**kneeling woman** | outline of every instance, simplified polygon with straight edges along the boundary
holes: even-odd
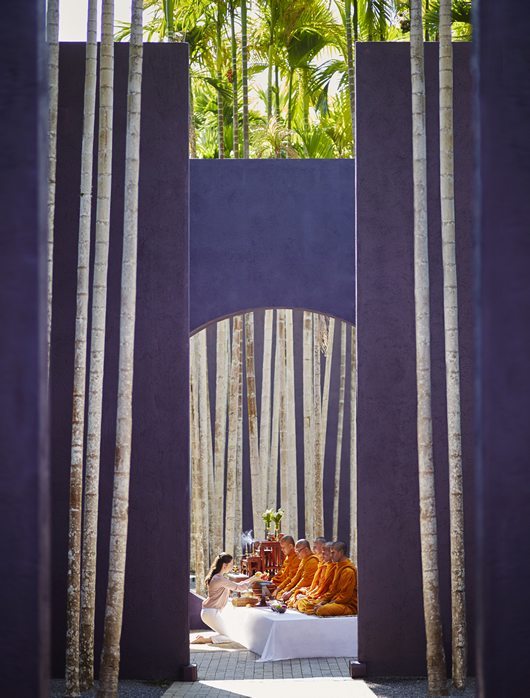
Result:
[[[226,634],[223,619],[223,611],[228,601],[230,591],[241,591],[249,588],[256,577],[252,577],[245,581],[237,583],[225,576],[233,568],[233,558],[230,554],[223,552],[216,557],[206,577],[205,581],[207,588],[207,597],[202,603],[201,620],[218,634],[211,637],[198,636],[191,642],[201,644],[211,642],[216,644],[230,642],[230,638]]]

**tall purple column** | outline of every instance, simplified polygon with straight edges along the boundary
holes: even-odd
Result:
[[[189,571],[189,477],[188,354],[189,332],[188,299],[188,149],[187,139],[188,53],[186,44],[145,44],[143,65],[137,287],[131,476],[124,615],[120,671],[123,678],[150,679],[176,679],[180,667],[189,664],[188,605]],[[54,262],[54,322],[52,332],[52,389],[53,599],[53,675],[64,675],[64,654],[69,472],[70,452],[76,281],[75,277],[79,203],[80,155],[83,103],[84,44],[62,44],[60,59],[57,232]],[[102,436],[96,624],[96,661],[100,655],[106,588],[114,458],[118,371],[121,256],[122,246],[128,58],[128,44],[115,45],[115,94],[113,171]]]
[[[27,698],[48,696],[49,658],[49,524],[48,490],[46,341],[47,135],[48,126],[46,53],[44,42],[44,3],[31,0],[2,7],[2,60],[0,64],[0,114],[2,121],[0,132],[0,201],[1,221],[0,244],[0,439],[0,663],[0,695]]]
[[[481,0],[476,15],[475,64],[477,68],[477,137],[478,151],[476,226],[477,261],[476,270],[478,281],[476,304],[479,329],[477,336],[478,369],[477,376],[479,415],[477,423],[479,441],[477,457],[478,551],[477,566],[479,622],[477,663],[480,698],[526,695],[530,674],[530,557],[528,553],[530,525],[530,193],[530,46],[528,39],[528,23],[520,20],[527,6],[518,0],[506,0],[501,4],[488,0]]]
[[[401,43],[373,44],[357,44],[357,211],[358,474],[359,654],[371,675],[418,675],[426,672],[420,548],[415,365],[411,93],[409,45]],[[455,82],[455,170],[462,410],[462,442],[465,500],[467,598],[471,647],[473,642],[473,454],[473,342],[471,200],[472,159],[470,46],[457,43],[454,48]],[[437,501],[441,608],[448,659],[450,654],[449,544],[447,438],[443,323],[441,234],[440,230],[437,43],[425,45],[428,172],[429,250],[431,290],[431,337],[433,436]]]

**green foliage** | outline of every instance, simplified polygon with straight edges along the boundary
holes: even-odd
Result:
[[[407,39],[410,27],[408,0],[309,0],[257,0],[248,5],[248,55],[250,158],[346,158],[352,155],[352,123],[347,64],[353,57],[347,46],[347,16],[351,23],[351,36],[363,41],[386,41]],[[241,0],[144,0],[144,35],[147,41],[186,41],[189,45],[194,134],[197,157],[219,158],[219,143],[224,144],[224,157],[233,157],[233,89],[237,90],[239,130],[242,126],[241,15]],[[452,0],[453,39],[471,40],[471,0]],[[439,0],[430,0],[425,16],[426,33],[433,39],[437,36]],[[230,13],[234,8],[238,59],[238,82],[234,85],[232,71]],[[122,24],[116,33],[116,40],[128,40],[130,25]]]

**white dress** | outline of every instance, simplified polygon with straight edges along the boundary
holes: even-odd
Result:
[[[223,611],[228,601],[230,592],[236,590],[238,591],[246,589],[251,585],[248,581],[236,583],[221,574],[217,574],[212,577],[208,586],[208,597],[203,601],[201,613],[201,620],[207,625],[217,633],[211,639],[214,644],[226,643],[231,641],[227,635],[223,618]]]

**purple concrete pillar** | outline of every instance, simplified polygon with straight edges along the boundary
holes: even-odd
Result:
[[[145,44],[143,68],[138,260],[131,479],[124,618],[121,648],[121,677],[143,679],[175,679],[189,660],[188,612],[189,562],[188,279],[188,245],[187,46],[183,44]],[[53,602],[53,674],[60,677],[64,671],[64,651],[69,471],[70,454],[75,306],[75,279],[79,200],[80,158],[83,94],[84,44],[62,44],[61,51],[58,171],[57,243],[55,255],[54,318],[52,342],[52,386]],[[128,62],[128,45],[116,44],[113,173],[101,468],[96,627],[96,660],[100,654],[106,589],[115,438],[123,206]]]
[[[409,45],[400,43],[376,44],[357,44],[357,316],[358,338],[358,470],[359,656],[371,675],[418,675],[426,672],[420,552],[416,415],[413,240],[411,100]],[[472,161],[470,46],[456,43],[454,55],[455,73],[455,166],[462,402],[462,444],[464,469],[468,615],[472,643],[473,603],[473,340],[471,206]],[[447,657],[450,651],[448,481],[439,183],[437,43],[425,45],[428,167],[429,241],[431,288],[431,335],[433,434],[437,497],[441,601]]]
[[[477,662],[479,694],[482,698],[527,695],[530,678],[530,557],[529,553],[530,511],[530,146],[530,46],[528,39],[528,22],[520,21],[528,7],[518,0],[507,0],[501,4],[488,0],[481,0],[476,15],[475,63],[477,70],[477,170],[476,273],[478,281],[476,303],[479,330],[477,334],[478,442],[477,458],[478,554],[477,558],[478,608]]]
[[[49,658],[49,539],[46,346],[47,128],[48,124],[46,54],[44,42],[44,2],[26,1],[2,7],[3,58],[0,64],[0,111],[2,122],[0,133],[0,206],[2,225],[0,236],[0,384],[0,585],[0,695],[27,698],[48,696]]]

